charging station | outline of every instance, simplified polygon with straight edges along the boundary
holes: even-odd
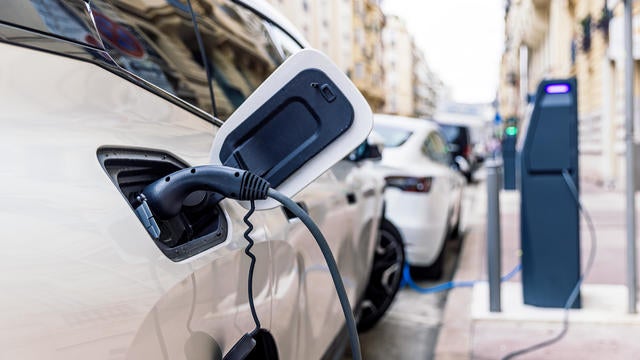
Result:
[[[524,119],[517,145],[516,165],[517,183],[521,196],[521,214],[522,283],[524,303],[529,305],[562,308],[579,279],[580,273],[580,238],[579,205],[571,190],[568,180],[562,174],[567,172],[578,190],[579,186],[578,147],[577,85],[575,78],[563,80],[550,80],[541,82],[538,88],[535,102],[529,116]],[[572,308],[581,308],[581,302],[579,294]]]

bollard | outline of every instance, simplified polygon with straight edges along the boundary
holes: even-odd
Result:
[[[501,164],[497,161],[488,161],[486,164],[487,180],[487,249],[489,296],[490,312],[501,312],[501,239],[499,198],[501,171]]]

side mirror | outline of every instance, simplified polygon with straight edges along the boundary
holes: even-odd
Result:
[[[287,196],[292,197],[364,141],[372,128],[373,119],[371,110],[365,99],[349,79],[323,54],[317,50],[305,49],[288,58],[226,121],[215,136],[211,151],[211,163],[229,166],[247,170],[267,180],[271,186]],[[272,200],[256,201],[256,208],[261,209],[274,207],[278,204]]]
[[[384,148],[384,142],[383,138],[374,131],[372,131],[367,140],[358,146],[354,151],[349,154],[348,159],[351,161],[357,162],[362,161],[367,159],[374,160],[382,160],[382,152]]]
[[[362,142],[355,150],[348,155],[347,159],[354,162],[359,162],[367,159],[374,160],[381,160],[382,156],[382,152],[379,146],[375,144],[371,144],[367,141]]]
[[[454,163],[458,170],[462,172],[467,173],[470,171],[470,165],[468,162],[464,157],[460,156],[456,156],[454,160]]]

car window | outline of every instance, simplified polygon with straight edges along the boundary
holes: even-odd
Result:
[[[77,51],[63,51],[67,55],[100,63],[108,70],[128,72],[156,86],[162,96],[172,95],[210,113],[211,109],[206,75],[194,34],[191,18],[184,0],[147,1],[107,0],[91,0],[89,8],[84,0],[7,0],[0,14],[0,21],[61,39],[70,44],[75,43],[83,46]],[[251,11],[228,0],[193,1],[208,58],[213,68],[213,84],[219,118],[224,121],[288,56],[301,49],[300,45],[286,33]],[[22,42],[17,36],[6,40],[12,42]],[[57,49],[47,48],[51,52]]]
[[[427,137],[424,142],[422,148],[423,153],[428,157],[437,162],[446,165],[450,164],[449,154],[447,150],[446,142],[444,140],[437,132],[431,132]]]
[[[405,129],[382,125],[376,124],[374,126],[375,131],[382,137],[384,142],[384,146],[389,148],[398,147],[404,144],[409,138],[412,134],[412,132]]]
[[[450,125],[440,125],[441,131],[444,136],[448,142],[455,142],[455,141],[460,135],[460,128],[456,126]]]
[[[246,99],[294,50],[284,53],[282,49],[284,40],[280,39],[276,42],[273,37],[273,26],[251,11],[228,0],[214,0],[206,2],[193,2],[194,9],[198,15],[199,27],[208,53],[206,54],[212,70],[213,85],[218,116],[222,121],[228,118]],[[209,112],[211,111],[206,74],[201,54],[196,42],[190,15],[184,0],[167,0],[166,4],[142,6],[135,11],[129,11],[128,17],[151,38],[153,38],[156,45],[179,70],[186,82],[186,87],[192,90],[193,95],[182,98]],[[125,1],[116,1],[117,5],[124,10],[128,8]],[[155,11],[162,12],[162,16],[147,16]],[[289,36],[282,32],[281,36]]]
[[[2,11],[0,11],[0,21],[5,23],[19,25],[43,33],[47,33],[66,40],[87,45],[96,45],[95,41],[97,34],[94,29],[87,21],[90,17],[87,6],[83,0],[4,0],[2,3]]]

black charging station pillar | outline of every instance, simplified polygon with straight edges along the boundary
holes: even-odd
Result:
[[[505,134],[501,144],[503,164],[503,186],[504,190],[516,190],[516,134]]]
[[[521,215],[522,281],[524,304],[545,307],[563,307],[579,278],[580,270],[580,229],[578,204],[563,176],[563,170],[568,171],[577,188],[579,188],[578,151],[577,81],[573,78],[566,80],[551,80],[541,82],[537,90],[536,100],[533,109],[521,128],[521,134],[517,146],[517,168],[518,181],[521,197]],[[581,304],[580,295],[574,303],[572,308],[580,308]]]

